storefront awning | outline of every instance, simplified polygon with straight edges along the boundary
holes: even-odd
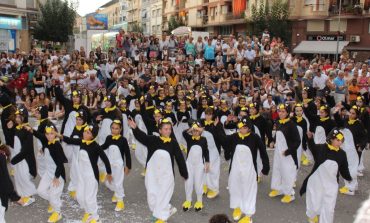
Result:
[[[337,45],[337,41],[301,41],[298,46],[294,48],[293,53],[298,53],[317,54],[336,54]],[[349,41],[339,41],[339,46],[338,51],[339,55],[342,52],[343,48],[349,44]]]

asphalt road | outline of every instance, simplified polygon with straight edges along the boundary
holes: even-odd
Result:
[[[151,222],[152,218],[146,200],[146,192],[144,184],[144,179],[140,174],[142,170],[139,164],[134,157],[134,153],[132,151],[133,161],[133,168],[129,176],[126,177],[124,184],[126,196],[124,200],[125,204],[125,211],[118,213],[114,211],[115,205],[111,203],[112,193],[102,184],[99,185],[98,201],[100,220],[105,223],[132,223]],[[212,215],[220,213],[226,213],[231,219],[232,211],[229,207],[229,194],[227,189],[228,171],[228,163],[223,160],[222,162],[220,182],[220,195],[216,198],[212,200],[205,198],[203,200],[205,207],[201,212],[195,212],[193,208],[188,212],[183,212],[181,206],[185,198],[184,185],[184,180],[180,177],[176,166],[175,189],[172,199],[172,203],[179,211],[169,219],[168,223],[206,223]],[[263,178],[262,182],[258,186],[258,190],[256,214],[253,217],[253,222],[258,223],[265,223],[269,222],[276,223],[300,223],[307,222],[305,211],[305,197],[296,196],[296,200],[290,204],[282,204],[279,198],[269,198],[271,172],[270,175]],[[354,221],[354,217],[362,202],[368,198],[370,190],[370,160],[370,150],[365,153],[365,165],[367,168],[363,177],[359,178],[359,190],[355,196],[338,195],[335,213],[335,223],[349,223]],[[11,204],[6,214],[6,223],[36,223],[47,222],[49,215],[47,212],[47,202],[36,195],[36,202],[27,207],[21,207],[15,204]],[[62,198],[63,202],[62,212],[63,218],[60,222],[73,223],[80,222],[84,211],[80,209],[78,203],[69,197],[65,187]],[[304,178],[308,175],[312,166],[301,168],[298,176],[296,193],[297,195]],[[273,151],[269,151],[270,162],[272,163]],[[341,185],[344,185],[341,179]],[[37,178],[36,183],[40,180]]]

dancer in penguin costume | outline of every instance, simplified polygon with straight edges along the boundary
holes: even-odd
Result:
[[[111,167],[108,159],[106,155],[99,145],[96,141],[99,129],[97,125],[88,125],[84,128],[83,137],[84,138],[80,139],[70,138],[62,135],[58,136],[61,138],[68,144],[80,145],[80,150],[78,156],[79,178],[77,186],[76,194],[77,200],[80,205],[82,209],[84,209],[85,213],[82,219],[83,223],[89,222],[90,223],[95,223],[99,221],[98,209],[97,200],[98,184],[99,180],[98,159],[100,158],[103,162],[105,164],[105,168],[107,172],[106,180],[110,183],[112,182]]]
[[[302,195],[307,192],[306,197],[306,213],[309,219],[309,223],[334,223],[334,212],[338,191],[338,177],[340,173],[343,178],[349,181],[352,181],[348,167],[348,163],[346,154],[340,147],[345,139],[342,133],[335,127],[328,135],[326,144],[315,144],[311,131],[307,133],[308,139],[308,147],[311,151],[315,161],[313,169],[310,175],[304,180],[300,193]]]
[[[169,100],[169,101],[166,102],[163,114],[165,118],[171,121],[173,125],[173,126],[177,124],[177,120],[175,115],[173,111],[173,102]]]
[[[17,125],[15,128],[14,147],[14,156],[11,160],[11,164],[14,165],[15,170],[14,179],[15,187],[17,192],[22,198],[25,206],[26,206],[34,202],[35,200],[32,196],[37,193],[35,185],[31,179],[36,177],[37,173],[36,163],[34,151],[33,137],[31,133],[24,129],[24,126],[28,125],[28,111],[24,108],[19,108],[15,113],[15,121]],[[8,126],[14,125],[11,120]]]
[[[317,107],[313,99],[314,95],[314,89],[310,87],[304,87],[302,91],[302,100],[303,116],[307,122],[307,128],[312,132],[316,131],[315,130],[315,122],[317,122],[317,116],[318,112],[317,111]],[[308,151],[305,143],[302,143],[304,147],[303,148],[303,154],[301,158],[302,165],[307,166],[311,163],[313,162],[313,157],[309,149]],[[306,137],[305,134],[304,137]]]
[[[250,116],[249,117],[254,126],[253,130],[258,129],[255,131],[257,135],[259,135],[261,139],[264,146],[266,147],[266,138],[267,136],[269,142],[273,141],[272,140],[272,130],[268,131],[268,124],[266,120],[263,116],[260,115],[259,110],[259,106],[256,102],[254,103],[250,103],[249,106],[249,112]],[[262,160],[258,150],[257,157],[257,165],[258,181],[260,182],[262,178],[261,177],[261,171],[263,167]]]
[[[281,202],[286,203],[290,203],[295,199],[295,195],[294,186],[296,179],[298,165],[297,154],[298,147],[300,146],[301,141],[300,137],[299,132],[296,125],[289,117],[290,110],[289,105],[281,104],[278,107],[279,119],[276,133],[274,157],[272,173],[271,188],[272,190],[269,194],[270,197],[275,197],[283,194],[284,196],[281,200]]]
[[[365,106],[365,98],[362,96],[358,96],[356,99],[356,104],[354,104],[358,107],[359,113],[358,119],[361,120],[361,121],[363,125],[366,129],[367,131],[367,146],[369,146],[370,140],[370,120],[368,108],[369,107]],[[358,175],[359,177],[363,176],[363,172],[365,168],[363,160],[364,158],[364,153],[368,150],[363,150],[360,157],[360,163],[358,167]],[[343,102],[342,101],[342,105],[348,110],[350,110],[351,106]]]
[[[237,117],[232,114],[225,100],[221,100],[220,103],[220,108],[218,111],[217,116],[224,127],[225,133],[226,135],[230,135],[236,132],[237,126]]]
[[[32,133],[36,137],[40,140],[44,149],[44,154],[45,170],[42,175],[37,189],[38,195],[49,202],[48,213],[52,213],[47,222],[54,223],[62,219],[61,210],[62,203],[61,196],[62,194],[66,176],[65,172],[64,163],[67,163],[67,159],[64,154],[63,149],[59,140],[57,137],[58,133],[56,127],[51,123],[49,121],[45,127],[44,133],[40,133],[39,131],[34,131],[31,127],[27,126],[25,128]]]
[[[15,129],[13,128],[9,128],[7,124],[11,119],[14,115],[16,111],[16,109],[15,105],[13,105],[12,101],[9,95],[10,92],[8,90],[5,86],[1,86],[0,99],[0,103],[2,111],[1,114],[1,124],[4,136],[5,142],[6,145],[10,148],[10,152],[13,153],[12,151],[14,146],[14,141]],[[1,80],[0,82],[0,86],[2,84]]]
[[[67,144],[68,149],[72,149],[72,157],[70,169],[70,180],[68,186],[69,195],[74,199],[76,199],[76,192],[79,179],[79,171],[80,173],[78,162],[78,156],[80,149],[80,145]],[[84,128],[87,126],[87,121],[88,115],[85,110],[81,109],[77,111],[76,116],[76,126],[75,126],[71,135],[70,138],[78,139],[82,139],[83,137]]]
[[[298,152],[297,150],[298,165],[300,168],[301,163],[306,166],[308,165],[312,157],[312,156],[311,152],[307,151],[307,145],[306,134],[308,130],[307,122],[305,118],[303,116],[303,105],[299,103],[297,103],[294,107],[294,114],[292,118],[292,119],[296,124],[298,128],[300,136],[301,136],[301,144],[299,147]],[[311,158],[306,158],[309,157]]]
[[[176,112],[176,116],[178,121],[176,126],[175,124],[173,128],[174,130],[174,134],[179,144],[183,151],[186,147],[187,149],[187,143],[184,137],[183,136],[183,131],[189,128],[189,124],[188,123],[190,119],[190,111],[187,110],[185,101],[179,101],[179,106]]]
[[[310,130],[312,125],[313,126],[314,132],[314,140],[316,144],[321,144],[325,143],[326,137],[332,129],[336,127],[336,125],[335,121],[330,118],[330,108],[326,105],[321,105],[319,109],[319,116],[314,116],[310,118],[313,118],[312,122],[309,118],[311,124],[312,123],[314,124],[310,125]]]
[[[123,137],[127,139],[128,143],[131,144],[130,142],[131,142],[132,131],[130,129],[127,123],[128,123],[128,117],[132,116],[131,115],[131,113],[127,108],[127,102],[125,99],[121,99],[118,104],[118,106],[122,114],[122,121],[123,133]]]
[[[148,147],[148,159],[145,178],[145,185],[147,192],[147,198],[149,207],[153,214],[154,218],[157,218],[156,223],[162,223],[167,221],[169,217],[176,212],[176,208],[172,207],[170,202],[174,189],[175,182],[174,179],[174,171],[173,167],[175,158],[180,174],[186,181],[188,178],[188,173],[184,157],[176,140],[174,140],[170,137],[172,130],[172,125],[170,121],[166,119],[162,119],[159,125],[160,136],[149,136],[140,130],[132,119],[130,119],[129,124],[133,131],[135,138]]]
[[[101,126],[97,137],[97,141],[99,145],[101,145],[105,142],[106,138],[110,133],[110,128],[113,121],[114,120],[120,120],[122,123],[122,114],[118,108],[116,106],[116,99],[114,95],[109,95],[105,97],[104,97],[103,101],[105,106],[100,111],[97,117],[96,116],[96,121],[101,121]],[[99,162],[99,171],[100,173],[99,178],[100,182],[104,182],[106,177],[106,172],[104,168],[104,164],[100,161]]]
[[[48,117],[48,106],[44,105],[43,105],[36,107],[34,114],[37,120],[37,124],[38,124],[37,130],[40,134],[44,134],[45,132],[45,128],[47,125],[49,120]],[[37,172],[40,177],[42,177],[45,171],[45,163],[44,148],[41,141],[38,138],[36,143],[37,147],[37,153],[36,157],[37,163]]]
[[[358,173],[358,167],[360,162],[360,158],[363,150],[365,149],[367,141],[367,134],[365,128],[359,119],[360,112],[357,106],[355,104],[349,111],[349,115],[348,120],[341,119],[340,115],[337,113],[340,111],[340,107],[337,107],[334,117],[339,126],[344,128],[342,131],[346,139],[346,140],[343,144],[342,148],[346,153],[347,157],[352,180],[351,182],[345,181],[345,186],[340,189],[340,193],[348,195],[354,195],[355,191],[358,187],[357,175]]]
[[[203,191],[203,187],[204,175],[209,169],[209,153],[208,148],[207,141],[205,137],[201,136],[203,130],[199,122],[194,122],[188,130],[183,130],[183,136],[186,141],[188,147],[186,162],[186,164],[189,176],[188,180],[185,181],[185,188],[186,200],[182,205],[184,211],[188,211],[192,206],[192,194],[194,189],[196,194],[197,200],[194,206],[195,211],[199,211],[203,209],[202,195]]]
[[[1,223],[5,223],[5,212],[7,209],[9,200],[16,202],[20,205],[23,205],[23,202],[20,196],[15,192],[13,184],[9,175],[7,164],[10,158],[10,152],[7,146],[0,141],[0,221]]]
[[[83,105],[82,106],[81,92],[79,91],[74,90],[72,93],[72,100],[68,99],[64,96],[63,91],[60,87],[56,87],[55,92],[56,100],[60,102],[63,106],[65,111],[63,123],[62,122],[61,134],[65,136],[70,137],[74,128],[76,124],[76,114],[79,109],[84,109],[87,115],[88,113],[87,122],[90,122],[91,116],[90,118],[90,113],[87,107]],[[72,160],[72,154],[73,150],[69,149],[64,145],[63,144],[64,152],[69,162]]]
[[[206,193],[208,198],[212,199],[218,196],[219,192],[219,187],[220,169],[221,163],[220,154],[221,146],[219,141],[217,128],[222,128],[221,124],[217,122],[217,123],[213,121],[213,112],[214,112],[212,108],[207,108],[205,111],[205,119],[201,122],[204,127],[204,130],[202,134],[207,140],[208,148],[209,149],[210,165],[208,173],[206,173],[205,178],[205,185],[202,192]]]
[[[255,210],[257,193],[257,180],[258,176],[257,171],[257,156],[259,153],[263,164],[262,173],[267,176],[270,168],[268,156],[266,150],[266,148],[261,139],[256,133],[253,133],[254,126],[252,122],[244,116],[238,124],[239,132],[233,134],[227,137],[221,130],[220,135],[225,154],[225,159],[227,160],[231,159],[230,166],[228,183],[230,196],[230,206],[233,210],[233,219],[242,223],[248,223],[252,222],[251,216],[255,214]],[[241,218],[243,214],[246,215],[242,218]]]
[[[111,124],[111,135],[108,135],[105,141],[101,147],[105,150],[111,165],[112,171],[113,180],[111,183],[105,182],[106,186],[115,193],[112,198],[112,202],[117,203],[116,206],[115,211],[122,211],[124,208],[124,204],[123,199],[125,195],[124,190],[123,184],[124,180],[124,175],[128,175],[131,168],[131,158],[129,146],[126,138],[122,137],[121,133],[122,131],[122,122],[116,118]]]

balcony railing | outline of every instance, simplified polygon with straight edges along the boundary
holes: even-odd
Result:
[[[330,16],[338,16],[340,11],[341,15],[358,15],[367,14],[369,13],[369,9],[364,9],[364,5],[363,4],[359,4],[353,5],[349,4],[351,5],[342,6],[341,10],[339,10],[339,6],[337,5],[335,5],[329,6],[329,11],[328,9],[329,15]]]

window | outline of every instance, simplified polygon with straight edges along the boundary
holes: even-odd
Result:
[[[161,10],[159,9],[157,9],[157,17],[160,17],[161,15]]]
[[[26,3],[26,7],[29,8],[35,8],[35,5],[34,2],[35,4],[34,0],[27,0]]]
[[[330,32],[334,32],[338,31],[338,20],[331,20],[330,23],[329,30]],[[345,20],[341,20],[339,30],[340,31],[342,32],[347,30],[347,20],[343,19]]]
[[[305,0],[304,3],[306,5],[316,5],[316,0]]]
[[[152,11],[152,17],[155,17],[156,16],[155,13],[157,11],[153,10]]]
[[[158,34],[160,31],[160,25],[157,25],[157,26],[156,30]]]
[[[152,33],[156,33],[156,26],[152,26]]]
[[[370,20],[369,23],[369,28],[368,32],[370,35]]]
[[[324,31],[324,21],[316,20],[311,20],[307,21],[307,31],[309,32],[313,32]]]
[[[13,5],[15,5],[15,0],[2,0],[2,2],[1,0],[2,4]]]
[[[220,34],[223,35],[228,35],[232,34],[232,26],[221,26],[220,29]]]
[[[229,10],[229,9],[228,5],[222,5],[221,8],[221,14],[227,14]]]

